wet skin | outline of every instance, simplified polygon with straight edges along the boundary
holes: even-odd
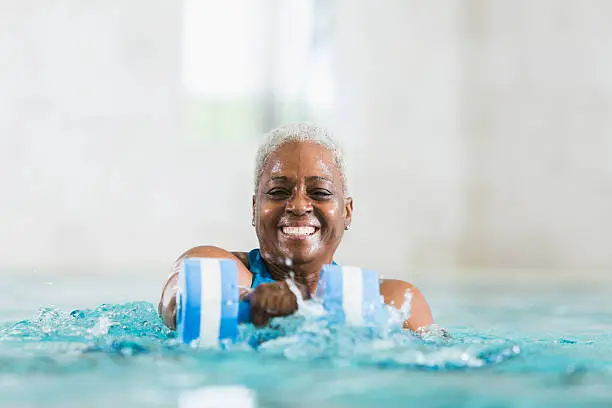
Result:
[[[350,225],[353,211],[353,199],[344,195],[344,180],[333,159],[333,155],[323,146],[309,142],[291,142],[283,145],[270,155],[266,161],[256,193],[253,197],[253,219],[262,257],[273,278],[280,281],[260,285],[250,294],[251,314],[254,324],[260,326],[266,325],[272,317],[289,315],[297,310],[297,301],[284,280],[292,274],[303,296],[307,298],[315,291],[322,265],[331,263],[335,252],[342,239],[346,226]],[[398,280],[386,280],[381,283],[380,289],[386,303],[398,308],[403,305],[406,291],[410,290],[412,296],[410,317],[404,324],[405,328],[417,331],[434,323],[428,304],[418,289],[406,282]],[[248,260],[244,252],[231,252],[212,246],[194,247],[179,257],[179,261],[185,257],[206,257],[235,259],[239,267],[239,285],[251,287],[252,275],[248,268]],[[176,320],[176,307],[174,299],[177,278],[175,273],[169,279],[163,291],[159,309],[161,316],[169,327],[174,328]]]

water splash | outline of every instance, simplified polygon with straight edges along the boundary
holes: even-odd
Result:
[[[326,312],[319,300],[304,301],[296,287],[300,311],[292,316],[274,319],[269,327],[260,330],[251,325],[241,325],[238,344],[220,346],[220,352],[235,351],[258,354],[267,358],[281,358],[289,361],[314,362],[326,362],[332,366],[445,369],[477,368],[499,363],[520,354],[520,348],[512,342],[489,342],[468,337],[449,339],[433,326],[425,335],[419,336],[401,328],[401,323],[409,314],[409,307],[398,309],[385,306],[374,324],[364,327],[350,327],[331,323],[326,317]],[[188,355],[195,350],[178,343],[173,332],[164,326],[152,304],[143,301],[118,305],[103,304],[93,309],[81,309],[68,312],[52,308],[43,308],[31,319],[0,326],[0,342],[5,346],[5,354],[11,347],[20,349],[21,359],[30,356],[60,360],[67,356],[73,356],[73,363],[82,355],[97,353],[127,357],[145,354],[174,355]]]

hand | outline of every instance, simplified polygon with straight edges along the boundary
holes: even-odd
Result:
[[[286,281],[277,281],[277,282],[261,284],[254,289],[249,296],[251,312],[251,319],[253,324],[258,327],[266,326],[269,322],[271,318],[291,315],[298,310],[298,305],[296,296],[290,289]],[[306,285],[295,282],[304,299],[310,299],[310,294]]]

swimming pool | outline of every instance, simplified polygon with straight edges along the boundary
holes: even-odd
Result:
[[[577,282],[578,271],[565,280],[549,272],[517,272],[502,280],[494,279],[495,274],[480,274],[465,278],[416,279],[431,304],[438,323],[449,328],[455,339],[447,341],[434,337],[424,340],[393,334],[371,338],[360,333],[324,331],[290,319],[293,334],[267,343],[257,351],[239,346],[230,352],[192,350],[178,345],[157,318],[153,304],[159,294],[160,280],[135,276],[45,276],[33,273],[6,274],[0,285],[3,295],[0,304],[0,406],[23,407],[41,406],[46,407],[177,407],[180,393],[210,385],[243,384],[256,392],[259,407],[393,407],[397,406],[520,407],[612,406],[612,303],[608,286],[612,281],[604,272]]]

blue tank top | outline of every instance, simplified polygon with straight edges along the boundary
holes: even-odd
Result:
[[[275,281],[270,274],[261,256],[259,249],[252,249],[248,254],[249,269],[253,275],[251,288],[254,288],[263,283],[270,283]],[[337,265],[336,261],[332,261],[332,264]]]
[[[262,283],[270,283],[275,281],[271,276],[261,256],[259,249],[253,249],[248,253],[248,257],[249,269],[253,275],[251,288],[255,288]]]

